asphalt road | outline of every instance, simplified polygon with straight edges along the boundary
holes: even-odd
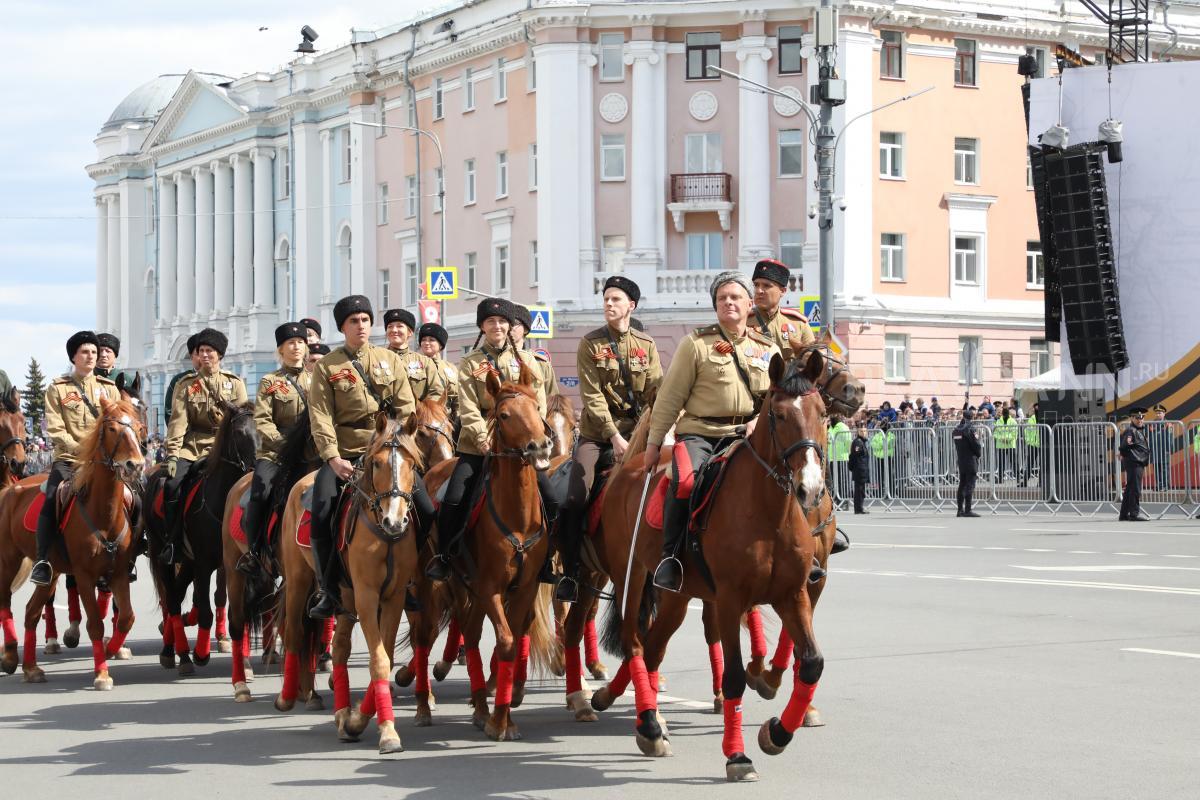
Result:
[[[186,797],[238,796],[275,797],[291,791],[386,791],[388,796],[596,797],[598,792],[663,798],[770,794],[851,798],[1065,797],[1159,798],[1200,797],[1200,525],[1182,520],[1130,524],[1074,518],[996,516],[963,522],[943,515],[876,513],[842,521],[856,545],[836,558],[815,621],[827,665],[815,699],[828,725],[800,731],[784,755],[768,758],[754,744],[758,724],[783,710],[784,692],[774,701],[747,698],[746,741],[762,779],[757,785],[728,785],[724,778],[719,716],[712,714],[710,677],[697,609],[673,642],[664,670],[674,758],[642,758],[633,741],[632,691],[595,723],[576,723],[564,708],[561,681],[536,680],[516,718],[525,739],[494,745],[469,724],[465,668],[435,686],[439,703],[433,728],[413,728],[411,693],[400,690],[395,712],[406,752],[385,758],[376,754],[373,726],[360,744],[338,743],[329,712],[276,713],[270,702],[281,679],[259,672],[253,704],[233,704],[227,655],[218,655],[193,678],[182,679],[158,666],[153,599],[145,581],[138,584],[132,662],[110,662],[117,687],[109,694],[92,691],[89,647],[41,658],[50,682],[37,686],[21,683],[20,674],[0,678],[0,773],[4,796],[105,794]],[[367,682],[361,654],[351,664],[356,698]]]

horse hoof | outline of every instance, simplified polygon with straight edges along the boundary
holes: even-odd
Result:
[[[23,682],[33,684],[45,683],[46,679],[44,671],[39,667],[34,666],[24,670],[23,678]]]
[[[222,637],[218,639],[218,652],[220,653],[227,654],[232,653],[232,640],[228,637]]]
[[[472,715],[472,724],[478,729],[482,731],[489,723],[489,716],[485,708],[481,713],[478,712]]]
[[[662,692],[666,691],[667,687],[667,683],[665,675],[660,674],[658,682],[658,691]]]
[[[415,727],[430,727],[433,725],[431,712],[418,710],[415,715],[414,722]]]
[[[510,704],[510,708],[519,708],[523,701],[525,694],[525,688],[524,683],[520,685],[514,685]]]
[[[315,691],[313,691],[309,698],[306,700],[305,705],[306,710],[313,711],[317,711],[324,710],[324,702],[322,696]]]
[[[727,780],[731,782],[753,782],[759,779],[758,773],[755,770],[752,761],[743,754],[735,754],[727,761],[726,768],[726,772]]]
[[[106,674],[95,677],[93,684],[96,691],[111,691],[114,685],[113,680]]]
[[[360,736],[352,734],[348,731],[347,726],[351,713],[350,708],[343,708],[335,711],[335,724],[337,731],[339,740],[345,742],[357,742]]]
[[[253,698],[249,688],[245,682],[238,682],[234,684],[234,699],[236,703],[244,703],[251,702]]]
[[[665,737],[660,737],[653,739],[647,738],[639,733],[635,735],[637,745],[642,754],[646,756],[658,758],[671,756],[672,754],[670,743]]]
[[[381,738],[379,744],[379,754],[384,755],[393,754],[403,752],[402,742],[398,736],[393,736],[386,738]]]
[[[243,668],[245,675],[245,682],[249,683],[255,681],[255,674],[250,664],[249,659],[243,659]]]
[[[354,738],[346,740],[348,741],[357,741],[365,730],[371,718],[364,715],[356,708],[350,711],[349,716],[345,723],[344,728],[346,735]]]
[[[45,655],[56,655],[62,653],[62,648],[57,639],[51,638],[46,641],[43,651]]]
[[[394,681],[399,688],[406,688],[411,685],[415,678],[415,674],[407,664],[397,669],[394,677]]]
[[[611,691],[607,685],[594,692],[591,698],[591,705],[594,710],[598,712],[606,711],[614,702],[614,698]]]
[[[277,652],[273,650],[268,650],[262,654],[261,661],[263,665],[275,665],[279,663],[279,657]]]
[[[132,653],[129,647],[120,647],[117,652],[109,657],[111,659],[120,661],[132,659]]]
[[[461,647],[455,663],[459,666],[466,666],[466,657],[464,648],[463,650]]]
[[[328,673],[331,672],[332,662],[332,655],[324,652],[318,660],[317,667],[318,672]]]
[[[714,697],[713,704],[713,714],[723,714],[723,707],[724,701],[722,695],[717,695],[719,696]]]
[[[207,666],[211,659],[211,653],[201,656],[199,654],[193,653],[193,661],[196,666]]]
[[[792,736],[780,727],[778,718],[772,718],[761,725],[758,735],[758,743],[761,751],[766,755],[774,756],[782,754],[790,741]],[[782,743],[777,743],[775,737],[782,739]],[[774,738],[772,734],[774,724]]]
[[[443,681],[448,675],[452,666],[452,662],[448,662],[443,660],[439,660],[435,664],[432,671],[432,675],[435,680],[439,682]]]
[[[6,653],[4,658],[0,662],[0,671],[6,674],[12,674],[15,672],[18,662],[14,647],[14,652],[11,657]]]
[[[825,726],[821,713],[815,708],[810,706],[807,710],[802,725],[804,727],[821,727]]]
[[[576,721],[583,722],[594,722],[599,719],[581,690],[567,695],[566,700],[566,708],[574,714]]]
[[[183,676],[189,676],[195,674],[195,667],[191,659],[185,655],[180,657],[179,663],[177,669],[178,675]]]
[[[294,699],[289,700],[284,698],[282,694],[276,696],[274,703],[275,709],[281,712],[290,712],[294,707],[295,703]]]
[[[587,666],[588,671],[593,679],[606,682],[609,680],[606,666],[602,663],[597,661]]]
[[[78,623],[72,623],[68,628],[62,639],[63,644],[68,648],[72,649],[78,646],[80,638],[80,631]]]
[[[656,719],[662,731],[662,735],[664,739],[669,741],[670,737],[670,732],[665,717],[656,709],[655,711]]]

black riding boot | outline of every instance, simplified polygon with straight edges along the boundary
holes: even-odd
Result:
[[[664,542],[662,560],[654,572],[653,582],[655,586],[669,591],[678,592],[682,589],[683,575],[683,565],[678,555],[685,537],[689,507],[689,498],[678,498],[673,496],[673,492],[669,492],[665,503],[663,528]]]
[[[556,584],[555,601],[572,603],[578,601],[579,587],[578,580],[582,540],[585,533],[583,528],[585,511],[573,509],[564,509],[561,514],[558,530],[558,542],[563,574]]]
[[[815,584],[827,576],[827,572],[821,565],[818,558],[814,555],[810,569],[810,574],[807,581],[811,584]]]
[[[57,516],[52,505],[57,501],[52,497],[47,497],[38,519],[36,535],[36,550],[37,559],[30,574],[30,581],[36,585],[47,586],[51,584],[53,577],[53,571],[48,560],[48,554],[57,530]]]
[[[341,609],[340,587],[334,564],[331,563],[336,556],[317,536],[313,536],[311,542],[316,576],[319,589],[316,601],[307,614],[313,619],[327,619],[336,615]]]
[[[182,541],[180,518],[185,495],[182,483],[177,493],[172,493],[164,487],[164,506],[166,510],[164,516],[164,545],[159,554],[159,562],[164,565],[170,566],[182,560]]]
[[[429,563],[426,570],[426,577],[435,581],[446,581],[450,576],[451,572],[449,560],[452,548],[459,536],[463,522],[462,518],[463,514],[461,504],[453,504],[444,500],[437,514],[437,552],[435,556]]]

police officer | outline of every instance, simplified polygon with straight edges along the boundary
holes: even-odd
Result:
[[[457,368],[443,357],[448,340],[448,332],[438,323],[425,323],[420,326],[417,336],[420,351],[433,362],[444,386],[447,408],[452,418],[457,418],[459,400],[459,384]]]
[[[106,333],[98,333],[97,337],[99,344],[95,374],[100,377],[114,379],[112,373],[119,355],[120,341],[116,336]]]
[[[196,344],[197,334],[192,334],[186,341],[188,355],[191,362],[191,368],[183,370],[173,376],[166,389],[164,399],[164,420],[169,423],[174,405],[174,393],[182,379],[194,377],[200,368],[200,360],[196,353]]]
[[[785,357],[791,358],[793,348],[798,349],[816,341],[807,318],[799,310],[780,308],[781,299],[788,288],[791,273],[786,265],[774,259],[762,259],[756,265],[752,277],[754,289],[754,317],[752,322],[761,334],[775,343]]]
[[[978,460],[982,454],[982,448],[973,429],[974,411],[969,408],[963,411],[962,419],[952,434],[957,456],[960,479],[957,493],[958,517],[979,517],[980,515],[972,511],[972,501],[975,488],[978,468]]]
[[[259,384],[256,396],[254,417],[260,441],[249,496],[242,519],[242,527],[247,537],[248,551],[239,560],[235,568],[246,574],[256,578],[268,564],[263,558],[263,547],[266,541],[270,495],[281,466],[278,460],[287,432],[308,410],[307,397],[311,376],[304,367],[307,354],[306,329],[302,323],[286,323],[275,328],[275,337],[280,368],[264,376]],[[315,449],[310,445],[305,454],[306,461],[315,460]]]
[[[55,496],[59,485],[71,477],[77,464],[76,452],[81,442],[100,417],[100,399],[105,396],[111,401],[119,401],[119,393],[113,381],[95,374],[99,345],[98,337],[92,331],[79,331],[69,338],[65,347],[73,369],[51,382],[45,391],[44,403],[47,432],[53,444],[53,459],[45,487],[46,498],[38,518],[36,538],[36,561],[30,577],[33,583],[44,586],[51,583],[53,575],[48,559],[49,549],[59,531]]]
[[[1119,451],[1125,476],[1125,485],[1119,517],[1120,521],[1145,521],[1140,515],[1140,502],[1142,475],[1145,467],[1150,462],[1150,453],[1144,425],[1145,408],[1133,408],[1131,423],[1122,433]]]
[[[419,352],[410,351],[410,342],[416,327],[414,314],[404,309],[388,309],[384,315],[385,330],[389,349],[399,357],[405,374],[409,381],[415,401],[419,402],[426,399],[440,399],[444,394],[444,387],[440,373],[431,359]]]
[[[222,370],[220,364],[229,343],[225,334],[211,328],[207,328],[194,335],[194,353],[199,363],[198,374],[181,379],[175,389],[165,448],[165,469],[168,476],[164,489],[164,505],[166,509],[166,542],[159,556],[160,563],[169,564],[177,563],[182,556],[181,489],[211,450],[221,419],[219,405],[222,401],[237,405],[248,403],[247,389],[241,378],[234,373]]]
[[[306,342],[310,347],[315,344],[321,343],[322,331],[322,326],[318,321],[312,318],[304,318],[299,321],[306,329]]]
[[[656,345],[652,337],[631,328],[631,315],[640,300],[640,289],[636,283],[620,275],[612,275],[604,283],[603,298],[605,325],[585,335],[580,341],[577,351],[577,370],[580,380],[581,417],[579,438],[574,449],[569,484],[558,531],[564,574],[556,590],[556,600],[572,603],[578,599],[578,571],[588,500],[594,494],[598,477],[624,455],[632,431],[649,395],[661,384],[663,373]]]
[[[654,574],[654,585],[673,592],[682,589],[683,566],[677,555],[686,533],[689,502],[686,491],[680,492],[679,485],[691,485],[699,468],[712,453],[734,439],[753,432],[760,402],[771,385],[768,370],[772,356],[780,353],[778,345],[747,324],[752,310],[753,285],[744,273],[729,271],[720,273],[709,286],[718,323],[697,329],[682,339],[665,376],[653,409],[644,463],[648,472],[657,467],[661,445],[670,427],[675,425],[674,468],[664,514],[664,555]]]
[[[539,373],[547,396],[559,393],[556,377],[549,353],[543,348],[535,348],[530,351],[534,356]],[[515,314],[514,320],[511,330],[512,337],[518,349],[526,349],[526,338],[532,327],[532,319],[530,310],[524,305],[514,304]]]
[[[861,424],[857,429],[856,434],[850,445],[848,465],[853,482],[853,501],[855,514],[868,514],[864,507],[866,488],[869,481],[869,460],[867,436],[867,428]]]
[[[483,343],[462,359],[459,365],[460,393],[459,420],[461,427],[457,443],[457,460],[437,516],[438,551],[427,567],[426,575],[433,580],[446,580],[450,574],[449,558],[465,527],[467,513],[466,502],[474,493],[490,443],[487,415],[492,407],[492,398],[485,388],[488,374],[495,374],[502,380],[519,381],[522,363],[533,375],[533,389],[537,397],[540,415],[546,414],[545,391],[542,375],[532,354],[515,346],[509,332],[517,313],[512,303],[504,298],[486,298],[477,305],[477,323]],[[550,500],[543,491],[543,501]],[[539,472],[539,486],[543,476]]]

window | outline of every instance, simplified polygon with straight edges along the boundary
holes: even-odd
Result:
[[[1042,47],[1029,48],[1030,54],[1034,56],[1036,62],[1037,68],[1033,78],[1042,78],[1046,76],[1047,50]]]
[[[1044,256],[1040,241],[1028,241],[1026,249],[1026,264],[1027,288],[1038,289],[1044,289]]]
[[[415,94],[410,92],[409,101],[407,105],[407,123],[408,127],[417,127],[417,110]]]
[[[391,308],[390,270],[381,270],[379,274],[380,276],[380,288],[381,308],[386,309]]]
[[[434,80],[433,91],[433,116],[434,120],[439,120],[443,118],[444,114],[444,96],[443,79],[439,77]]]
[[[622,235],[607,235],[602,237],[602,253],[601,264],[603,272],[610,274],[623,272],[623,264],[626,248],[626,237]]]
[[[530,241],[530,286],[538,286],[539,276],[538,245],[536,240]]]
[[[600,143],[601,159],[601,181],[620,181],[625,179],[625,134],[602,134]]]
[[[957,183],[978,184],[978,139],[956,137],[954,141],[955,173],[954,178]]]
[[[1105,65],[1107,62],[1107,51],[1098,51],[1094,56],[1093,63],[1096,65]]]
[[[534,92],[537,88],[537,63],[532,48],[528,53],[526,59],[526,92]]]
[[[405,177],[405,185],[406,189],[405,198],[405,213],[406,217],[410,218],[415,216],[417,212],[417,181],[415,175],[410,175]]]
[[[979,240],[975,237],[963,237],[955,236],[954,241],[954,279],[957,284],[977,285],[979,282],[978,255]]]
[[[351,132],[349,127],[341,129],[340,134],[342,158],[341,182],[349,182],[351,179],[351,173],[353,156],[353,152],[351,142]]]
[[[687,253],[687,269],[692,270],[722,270],[722,233],[703,233],[701,234],[690,234],[686,235]]]
[[[435,213],[443,211],[445,191],[444,170],[440,167],[434,169],[434,186],[435,190],[434,207]]]
[[[145,189],[145,205],[146,231],[147,235],[154,233],[156,228],[155,190],[152,186]]]
[[[418,276],[419,272],[416,260],[405,261],[404,267],[405,273],[405,286],[407,301],[408,304],[416,304],[420,298],[418,295],[419,290],[418,281]]]
[[[955,38],[955,45],[956,50],[954,78],[956,86],[966,86],[971,87],[976,86],[976,44],[975,40]]]
[[[502,151],[497,154],[497,198],[507,197],[508,193],[508,161],[506,152]]]
[[[1027,189],[1033,189],[1033,177],[1031,159],[1027,150],[1026,155],[1026,174],[1025,180]]]
[[[1030,339],[1030,378],[1035,377],[1050,371],[1051,367],[1051,354],[1049,342],[1044,339]]]
[[[960,384],[982,384],[982,350],[980,337],[970,336],[963,336],[958,338],[959,372],[958,380]]]
[[[475,159],[467,159],[464,163],[464,205],[473,205],[476,201],[476,164]]]
[[[800,130],[779,130],[778,136],[779,177],[798,177],[803,175],[804,149],[804,132]]]
[[[466,284],[466,288],[472,290],[476,290],[477,286],[477,255],[475,252],[465,253],[464,263],[465,261]]]
[[[462,79],[463,87],[463,112],[472,111],[475,107],[475,87],[472,76],[474,71],[470,68],[466,68]]]
[[[685,135],[685,164],[686,172],[690,174],[722,172],[721,147],[721,133],[695,133]]]
[[[796,272],[800,271],[802,267],[802,261],[804,238],[803,230],[784,230],[780,232],[779,258],[791,271]],[[801,276],[800,283],[799,289],[803,288]]]
[[[885,334],[884,351],[884,381],[894,381],[903,382],[908,380],[908,368],[909,336],[905,334],[889,334]]]
[[[376,138],[381,138],[387,135],[387,127],[383,127],[387,125],[385,98],[380,97],[377,103],[377,111],[379,127],[375,128],[376,134]]]
[[[779,75],[792,74],[801,74],[803,70],[803,58],[801,54],[803,28],[799,26],[781,26],[778,30],[778,56],[779,60],[778,71]]]
[[[376,198],[377,208],[377,225],[386,225],[388,222],[389,206],[388,201],[388,184],[385,182],[377,185],[377,194]]]
[[[279,149],[276,158],[279,180],[277,195],[277,199],[286,199],[290,196],[291,178],[290,148],[284,147]]]
[[[880,251],[881,281],[905,281],[904,234],[892,233],[881,233]]]
[[[507,76],[505,72],[505,68],[507,60],[503,57],[497,59],[495,66],[495,78],[494,82],[495,90],[495,102],[499,103],[507,99]]]
[[[904,177],[904,164],[903,155],[904,137],[902,133],[888,132],[881,132],[879,147],[879,173],[881,177],[901,179]]]
[[[709,65],[720,67],[721,63],[720,50],[721,46],[720,33],[688,33],[685,40],[686,66],[686,76],[687,80],[712,79],[720,79],[720,74],[707,69]]]
[[[904,35],[902,31],[890,30],[882,30],[880,34],[882,41],[880,61],[880,77],[884,78],[899,79],[904,79]]]
[[[622,33],[602,33],[599,38],[600,60],[600,81],[621,81],[624,77],[623,48],[624,40]]]
[[[528,171],[529,183],[529,191],[535,191],[538,187],[538,148],[536,143],[532,143],[529,149],[529,167]]]
[[[498,293],[507,292],[509,287],[509,245],[499,245],[494,249],[495,273],[495,286]]]

